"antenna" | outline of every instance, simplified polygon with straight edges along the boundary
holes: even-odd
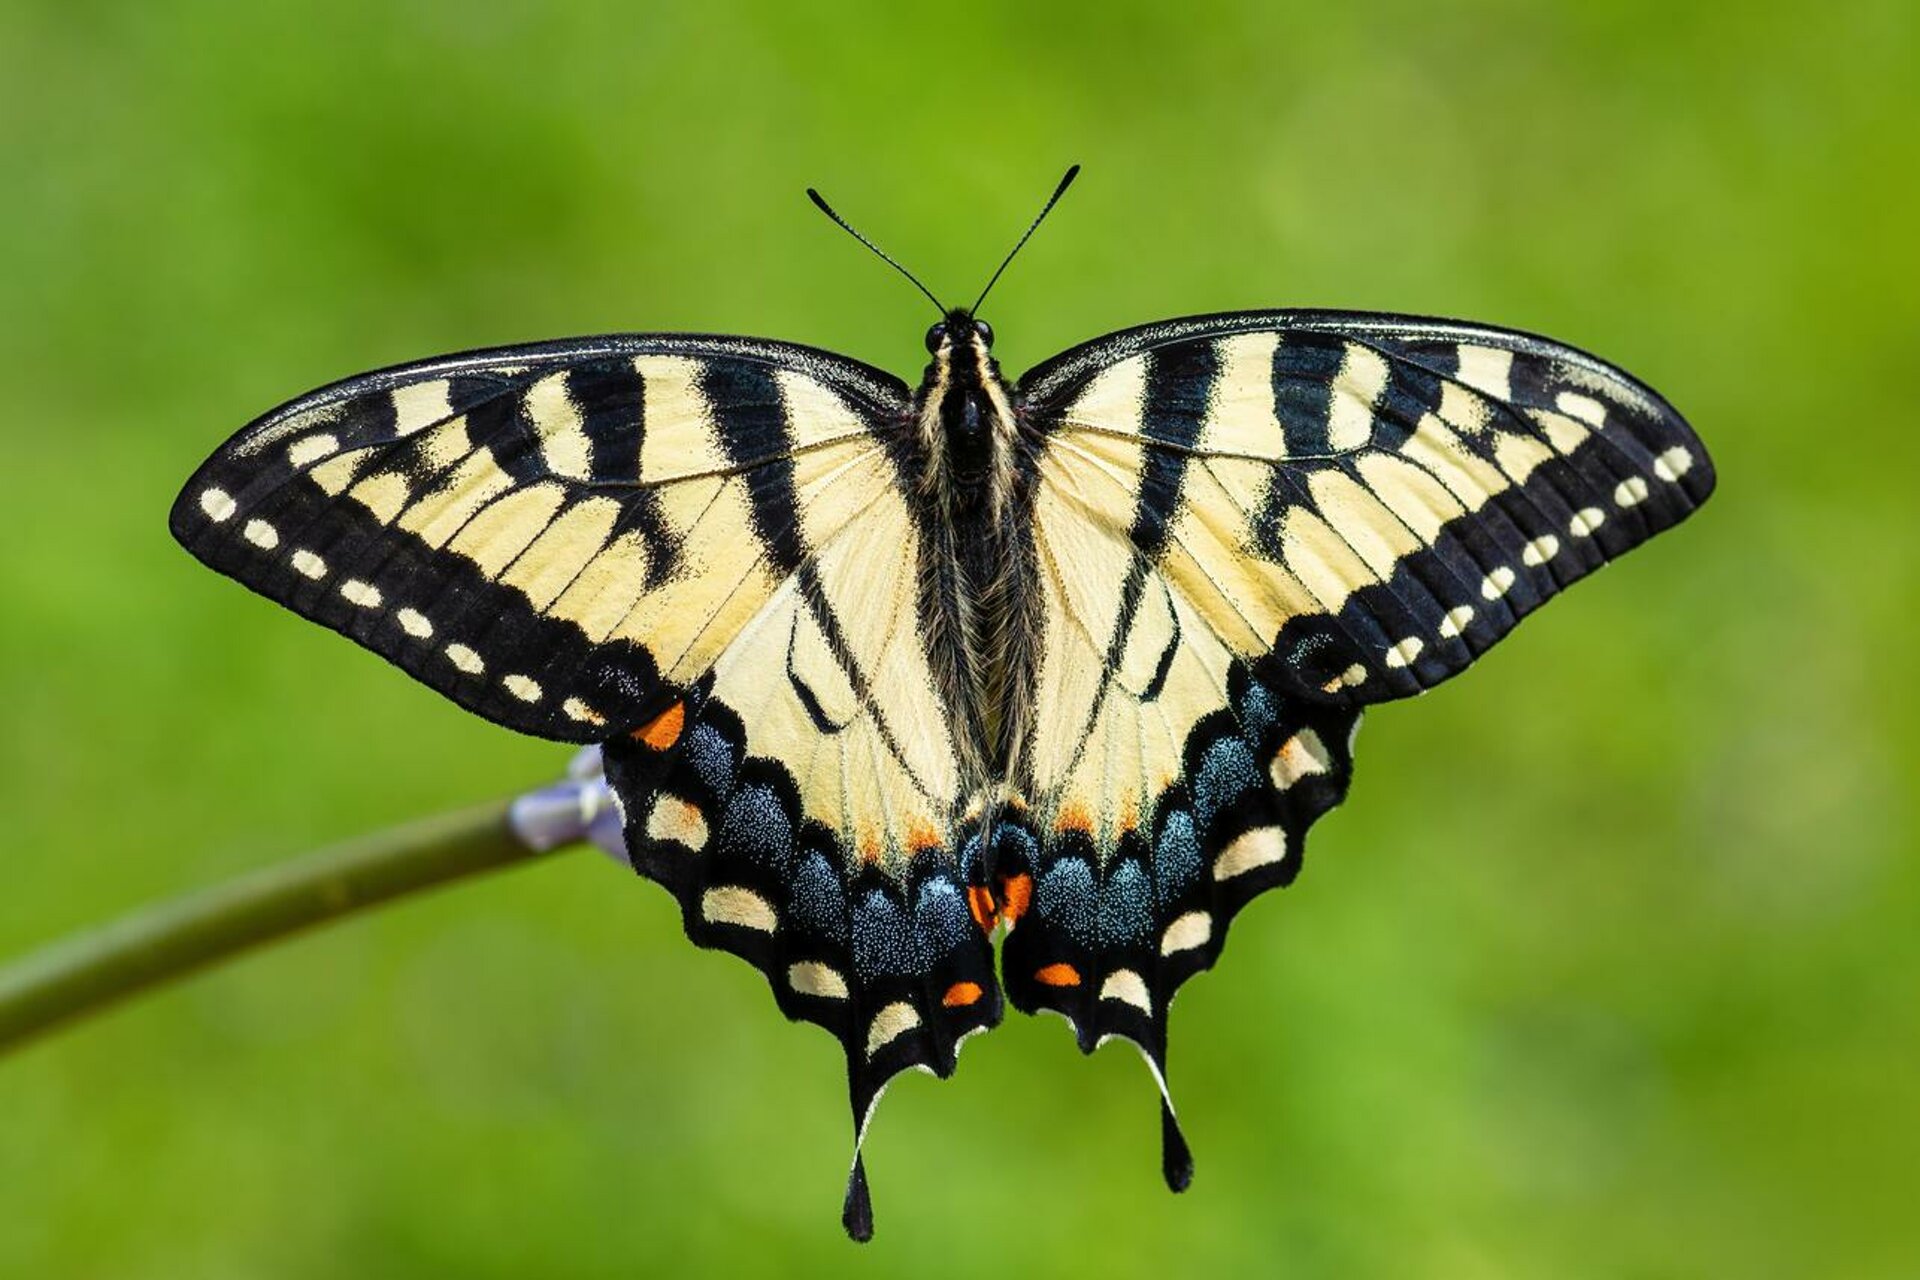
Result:
[[[944,317],[947,310],[919,279],[851,225],[831,208],[817,190],[808,187],[806,193],[812,202],[837,225],[851,235],[873,253],[905,277],[929,299]]]
[[[991,278],[968,314],[975,314],[1004,271],[1075,179],[1081,167],[1075,163],[1067,171],[1043,207]]]

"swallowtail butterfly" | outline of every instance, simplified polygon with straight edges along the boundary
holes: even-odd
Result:
[[[1299,872],[1307,829],[1346,793],[1354,733],[1365,706],[1419,693],[1462,670],[1553,594],[1691,513],[1715,486],[1708,454],[1664,399],[1621,370],[1554,341],[1473,323],[1320,310],[1236,312],[1156,323],[1094,339],[1008,382],[977,310],[940,307],[917,388],[857,361],[801,345],[713,335],[627,334],[476,351],[356,376],[295,399],[246,426],[198,469],[170,513],[173,534],[204,563],[374,651],[464,707],[510,729],[559,741],[600,744],[634,868],[675,895],[693,943],[738,954],[763,972],[783,1013],[827,1027],[845,1046],[856,1138],[843,1221],[857,1239],[873,1227],[860,1143],[887,1080],[909,1066],[948,1076],[964,1041],[1015,1009],[1063,1014],[1085,1052],[1116,1036],[1139,1047],[1159,1088],[1166,1182],[1180,1191],[1192,1175],[1165,1081],[1169,1005],[1184,981],[1216,962],[1238,910]]]

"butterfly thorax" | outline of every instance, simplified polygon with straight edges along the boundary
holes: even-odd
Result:
[[[924,608],[929,619],[930,659],[955,722],[963,726],[963,762],[971,787],[984,790],[1007,780],[1025,725],[1020,709],[1031,673],[1029,632],[1030,544],[1022,514],[1031,485],[1030,467],[1024,464],[1013,392],[990,354],[991,330],[964,311],[953,311],[927,335],[931,361],[914,400],[923,461],[921,490],[933,536],[922,575]]]
[[[955,311],[928,333],[928,348],[933,357],[914,400],[924,460],[923,485],[947,507],[998,517],[1004,511],[1011,492],[1017,430],[1010,389],[990,353],[991,330],[964,311]]]

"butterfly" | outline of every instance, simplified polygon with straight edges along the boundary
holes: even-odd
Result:
[[[842,1223],[857,1240],[873,1232],[862,1144],[884,1085],[907,1067],[949,1076],[964,1042],[1015,1009],[1062,1014],[1086,1053],[1115,1037],[1137,1046],[1158,1086],[1165,1181],[1184,1190],[1193,1170],[1165,1078],[1169,1005],[1183,983],[1218,959],[1237,911],[1299,873],[1307,829],[1345,796],[1363,708],[1418,693],[1459,672],[1559,590],[1691,513],[1714,489],[1712,462],[1689,425],[1656,393],[1618,368],[1551,340],[1486,325],[1339,310],[1243,311],[1149,324],[1085,342],[1009,382],[979,306],[1078,171],[1063,180],[971,308],[950,308],[810,191],[818,207],[921,289],[940,311],[917,388],[864,363],[801,345],[726,336],[635,333],[474,351],[349,378],[277,407],[230,438],[191,478],[170,513],[173,534],[205,564],[376,652],[460,705],[512,730],[601,748],[633,868],[672,891],[692,942],[738,955],[764,972],[782,1013],[826,1027],[845,1047],[855,1137]]]

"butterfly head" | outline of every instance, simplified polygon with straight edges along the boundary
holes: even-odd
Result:
[[[1068,170],[1036,217],[1003,260],[971,307],[947,309],[919,279],[835,212],[814,188],[806,193],[822,213],[912,283],[941,312],[942,318],[926,332],[925,345],[933,359],[914,401],[928,484],[947,488],[954,497],[971,504],[984,491],[988,510],[996,516],[1003,510],[1012,476],[1017,433],[1012,391],[991,356],[993,329],[976,315],[995,284],[1077,175],[1077,164]]]
[[[971,312],[955,308],[927,331],[925,342],[928,352],[939,359],[945,349],[951,358],[953,353],[976,346],[983,352],[991,348],[994,336],[990,324],[977,319]]]

